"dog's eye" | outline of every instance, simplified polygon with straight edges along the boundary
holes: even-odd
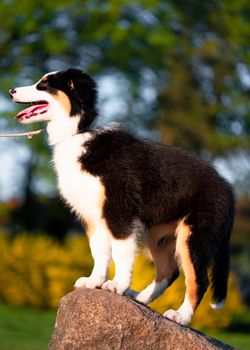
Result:
[[[45,80],[46,79],[42,80],[37,84],[36,88],[39,90],[47,90],[48,88],[48,81],[47,79]]]

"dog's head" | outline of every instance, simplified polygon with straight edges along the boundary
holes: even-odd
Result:
[[[95,82],[88,74],[78,69],[71,68],[66,70],[49,73],[42,77],[38,82],[31,86],[21,87],[9,90],[9,94],[16,103],[27,104],[32,105],[19,112],[14,118],[24,124],[43,121],[48,122],[61,118],[75,118],[79,119],[78,128],[81,131],[89,127],[97,116],[96,103],[97,94]]]

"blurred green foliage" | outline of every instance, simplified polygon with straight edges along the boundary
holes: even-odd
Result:
[[[163,141],[188,148],[197,153],[207,148],[212,154],[225,153],[238,147],[249,149],[250,116],[249,111],[249,66],[250,60],[249,37],[249,24],[250,8],[249,1],[241,0],[236,2],[223,0],[210,0],[203,2],[197,0],[177,1],[170,0],[110,1],[69,1],[59,0],[56,4],[48,0],[32,2],[25,0],[1,1],[0,8],[1,27],[0,32],[0,62],[1,84],[3,91],[14,85],[37,79],[42,73],[72,65],[86,69],[98,76],[111,75],[118,72],[127,78],[130,86],[130,107],[124,119],[129,119],[130,113],[143,124],[150,128],[154,127],[160,130]],[[152,105],[148,106],[145,88],[154,89],[156,96]]]

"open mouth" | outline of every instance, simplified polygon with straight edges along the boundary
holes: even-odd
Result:
[[[42,115],[48,111],[48,102],[44,100],[40,100],[42,101],[26,102],[18,102],[16,103],[23,104],[27,104],[31,105],[31,106],[19,112],[14,118],[19,120],[28,119],[34,116]]]

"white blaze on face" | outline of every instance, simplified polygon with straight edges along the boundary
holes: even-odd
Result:
[[[49,122],[61,115],[62,119],[64,115],[69,120],[71,107],[69,99],[67,95],[61,91],[56,91],[55,89],[55,94],[52,94],[46,91],[37,89],[37,85],[42,81],[46,81],[48,76],[57,72],[53,72],[48,74],[47,74],[35,84],[30,86],[17,88],[15,89],[15,93],[12,94],[13,101],[17,103],[28,104],[32,105],[24,109],[18,113],[15,117],[19,122],[24,124],[28,124],[36,122]]]

